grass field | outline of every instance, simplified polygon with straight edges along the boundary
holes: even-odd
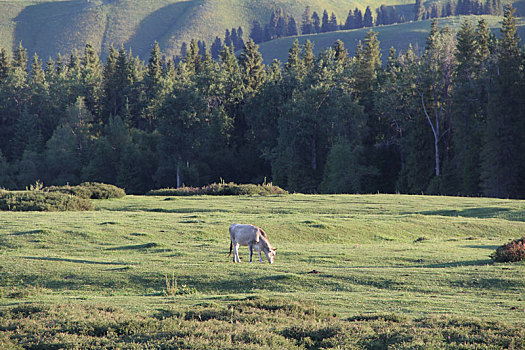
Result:
[[[177,197],[131,196],[116,200],[94,201],[97,211],[41,213],[1,212],[0,220],[0,347],[51,348],[79,348],[116,347],[128,349],[164,346],[188,348],[312,348],[329,347],[356,348],[385,348],[390,345],[399,348],[520,348],[524,347],[525,291],[525,263],[493,264],[489,256],[496,248],[511,239],[521,237],[525,231],[525,202],[516,200],[394,195],[294,195],[268,197]],[[265,229],[273,245],[278,248],[275,264],[247,263],[247,247],[240,247],[241,264],[233,264],[228,256],[229,240],[228,227],[232,222],[253,223]]]

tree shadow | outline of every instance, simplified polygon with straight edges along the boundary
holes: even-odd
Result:
[[[93,261],[89,260],[81,259],[57,258],[53,257],[38,257],[26,256],[25,259],[34,260],[51,261],[64,262],[68,262],[86,264],[107,265],[129,265],[128,263],[116,262]]]
[[[122,246],[118,247],[109,248],[105,249],[109,251],[130,250],[140,250],[154,248],[159,246],[157,243],[151,242],[150,243],[133,245]]]
[[[494,207],[480,207],[476,208],[471,208],[459,210],[449,209],[451,210],[445,210],[423,211],[417,213],[420,214],[425,215],[448,216],[454,216],[474,218],[496,218],[496,217],[512,221],[525,221],[525,214],[521,211],[512,211],[508,208]]]
[[[494,262],[490,259],[481,259],[483,260],[478,260],[460,261],[443,263],[427,264],[417,265],[411,267],[430,268],[451,268],[455,267],[478,266],[483,266],[492,264]]]
[[[173,32],[173,27],[178,20],[190,17],[186,14],[199,4],[193,1],[182,1],[165,6],[151,13],[142,20],[134,32],[135,34],[124,43],[124,47],[133,47],[133,53],[145,59],[149,56],[153,43],[156,41],[164,45],[168,35]]]
[[[148,208],[129,206],[128,207],[124,206],[125,207],[111,208],[105,208],[104,210],[108,211],[125,212],[142,212],[165,213],[177,213],[181,214],[202,213],[210,213],[214,212],[221,213],[226,213],[231,212],[231,210],[223,209],[217,209],[195,208],[175,208],[171,209],[159,208]]]
[[[20,41],[28,51],[28,57],[31,57],[36,51],[40,57],[56,57],[57,53],[69,54],[69,52],[72,48],[82,46],[86,42],[80,42],[78,35],[71,35],[77,27],[75,24],[78,20],[84,17],[86,10],[100,6],[84,1],[60,1],[56,2],[47,2],[39,3],[25,7],[14,20],[16,23],[14,34],[14,44],[16,47]]]
[[[10,233],[9,235],[15,236],[30,235],[34,234],[45,233],[45,231],[43,230],[32,230],[28,231],[22,231]]]
[[[497,245],[465,245],[461,247],[467,248],[480,249],[484,249],[495,250],[500,247]]]

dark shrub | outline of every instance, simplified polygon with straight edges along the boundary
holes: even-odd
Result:
[[[147,193],[147,195],[168,196],[179,196],[202,195],[270,195],[287,194],[288,192],[277,186],[272,185],[271,183],[259,185],[251,184],[236,184],[231,182],[229,183],[215,183],[201,187],[183,187],[175,189],[171,188],[152,190]]]
[[[490,257],[496,262],[515,262],[520,261],[525,259],[525,237],[514,240],[498,248]]]
[[[65,185],[63,186],[52,186],[44,188],[44,191],[49,192],[57,192],[72,195],[86,199],[90,199],[91,197],[92,192],[88,189],[84,187],[80,186],[75,186]]]
[[[91,199],[100,199],[119,198],[124,197],[126,194],[124,190],[118,187],[113,185],[94,182],[82,182],[79,186],[91,191]]]
[[[69,194],[55,192],[33,191],[10,191],[0,190],[0,210],[7,211],[76,211],[93,210],[93,206],[89,200]]]
[[[57,192],[64,193],[77,196],[82,198],[89,199],[99,199],[120,198],[126,195],[124,190],[113,185],[93,182],[84,182],[79,185],[75,186],[66,185],[64,186],[54,186],[46,187],[44,190],[48,192]]]

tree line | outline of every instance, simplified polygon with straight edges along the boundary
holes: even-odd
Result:
[[[525,194],[525,102],[524,51],[520,46],[512,7],[505,10],[500,39],[493,36],[483,19],[475,25],[465,20],[457,34],[432,22],[425,48],[420,52],[412,48],[400,53],[391,48],[388,58],[382,63],[377,33],[370,31],[359,45],[355,56],[349,56],[341,41],[315,56],[312,42],[294,43],[284,64],[277,61],[265,66],[254,40],[247,41],[239,55],[235,55],[232,47],[223,47],[216,62],[207,49],[200,54],[197,40],[191,41],[180,63],[162,56],[158,44],[153,44],[148,62],[143,62],[124,49],[110,49],[107,61],[103,64],[91,45],[87,44],[83,53],[73,52],[66,59],[60,55],[44,64],[36,54],[28,65],[27,51],[21,45],[10,55],[3,48],[0,53],[0,188],[23,188],[41,179],[46,185],[78,184],[83,181],[105,182],[125,188],[128,193],[142,193],[154,188],[204,185],[222,179],[239,183],[261,183],[267,180],[290,191],[313,193],[422,193],[523,198]]]
[[[330,15],[325,8],[321,17],[316,11],[312,11],[309,5],[305,8],[300,26],[300,34],[314,34],[344,30],[355,29],[406,22],[405,13],[398,13],[395,6],[387,6],[383,4],[375,10],[374,17],[371,7],[367,6],[364,13],[358,8],[350,9],[344,22],[339,23],[334,12]],[[449,1],[442,5],[433,2],[426,8],[422,0],[416,0],[414,6],[414,21],[459,15],[503,15],[503,6],[501,0],[467,0]],[[287,36],[294,36],[299,34],[298,26],[293,16],[286,14],[281,8],[277,8],[272,11],[269,23],[263,25],[257,20],[253,21],[250,37],[256,44]]]

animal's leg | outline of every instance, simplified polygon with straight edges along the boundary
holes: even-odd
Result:
[[[251,264],[252,260],[253,250],[253,246],[251,245],[247,246],[249,247],[249,261]]]
[[[261,255],[261,251],[260,250],[258,251],[259,259],[260,263],[264,263],[263,262]]]
[[[233,255],[233,260],[234,264],[236,262],[240,262],[240,259],[238,254],[238,250],[239,244],[237,243],[235,243],[233,247],[234,257]]]

